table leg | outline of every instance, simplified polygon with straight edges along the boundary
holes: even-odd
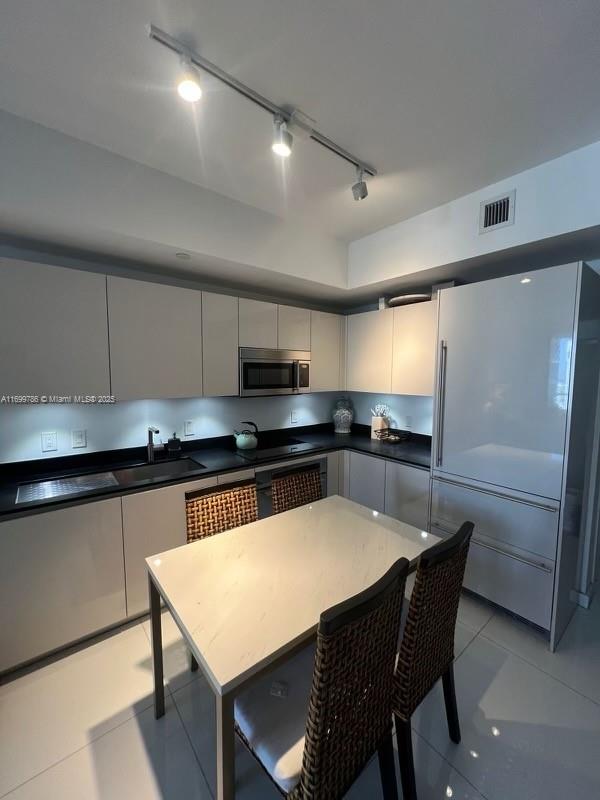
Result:
[[[235,796],[235,741],[234,718],[234,701],[232,695],[216,695],[217,746],[217,800],[233,800]]]
[[[153,667],[154,685],[154,700],[155,714],[156,720],[165,714],[165,698],[163,678],[163,661],[160,594],[149,574],[149,591],[151,622]]]

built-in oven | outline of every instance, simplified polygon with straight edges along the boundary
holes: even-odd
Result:
[[[263,396],[296,394],[310,392],[310,351],[278,350],[251,348],[240,348],[240,396]]]

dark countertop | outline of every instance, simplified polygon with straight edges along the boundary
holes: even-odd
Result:
[[[406,441],[394,444],[371,440],[368,426],[354,425],[350,435],[334,434],[332,423],[261,433],[261,437],[269,437],[275,447],[285,437],[293,437],[313,446],[296,453],[279,454],[265,460],[249,461],[235,451],[232,436],[184,443],[182,457],[198,462],[198,468],[183,474],[161,476],[54,498],[15,504],[17,488],[22,483],[110,471],[145,464],[145,447],[0,465],[0,521],[70,506],[79,505],[101,498],[120,496],[153,488],[192,481],[227,472],[267,466],[271,463],[346,449],[396,461],[420,468],[429,469],[431,460],[431,438],[411,433]]]

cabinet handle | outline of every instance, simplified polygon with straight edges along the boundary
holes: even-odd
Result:
[[[440,343],[438,386],[437,428],[436,443],[436,466],[441,466],[443,459],[443,443],[444,421],[444,412],[446,389],[446,373],[447,351],[447,344],[443,339]]]
[[[548,567],[544,562],[534,561],[515,554],[502,548],[491,545],[473,535],[472,542],[482,547],[545,572],[549,574],[553,572],[552,568]],[[446,534],[453,535],[457,532],[449,529],[437,521],[433,521],[431,525]]]
[[[558,513],[558,508],[556,507],[516,497],[503,493],[489,489],[485,489],[453,480],[436,476],[433,480],[443,483],[483,494],[518,503],[541,510],[554,513]]]

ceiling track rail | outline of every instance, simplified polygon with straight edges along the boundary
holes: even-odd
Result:
[[[154,25],[150,24],[148,28],[149,37],[179,55],[189,59],[191,63],[203,71],[211,75],[267,112],[275,117],[280,116],[285,122],[290,122],[292,116],[289,110],[277,105],[216,65],[203,57],[164,31]],[[354,155],[323,134],[316,130],[310,130],[309,137],[315,142],[370,176],[374,176],[378,173],[375,168]]]

